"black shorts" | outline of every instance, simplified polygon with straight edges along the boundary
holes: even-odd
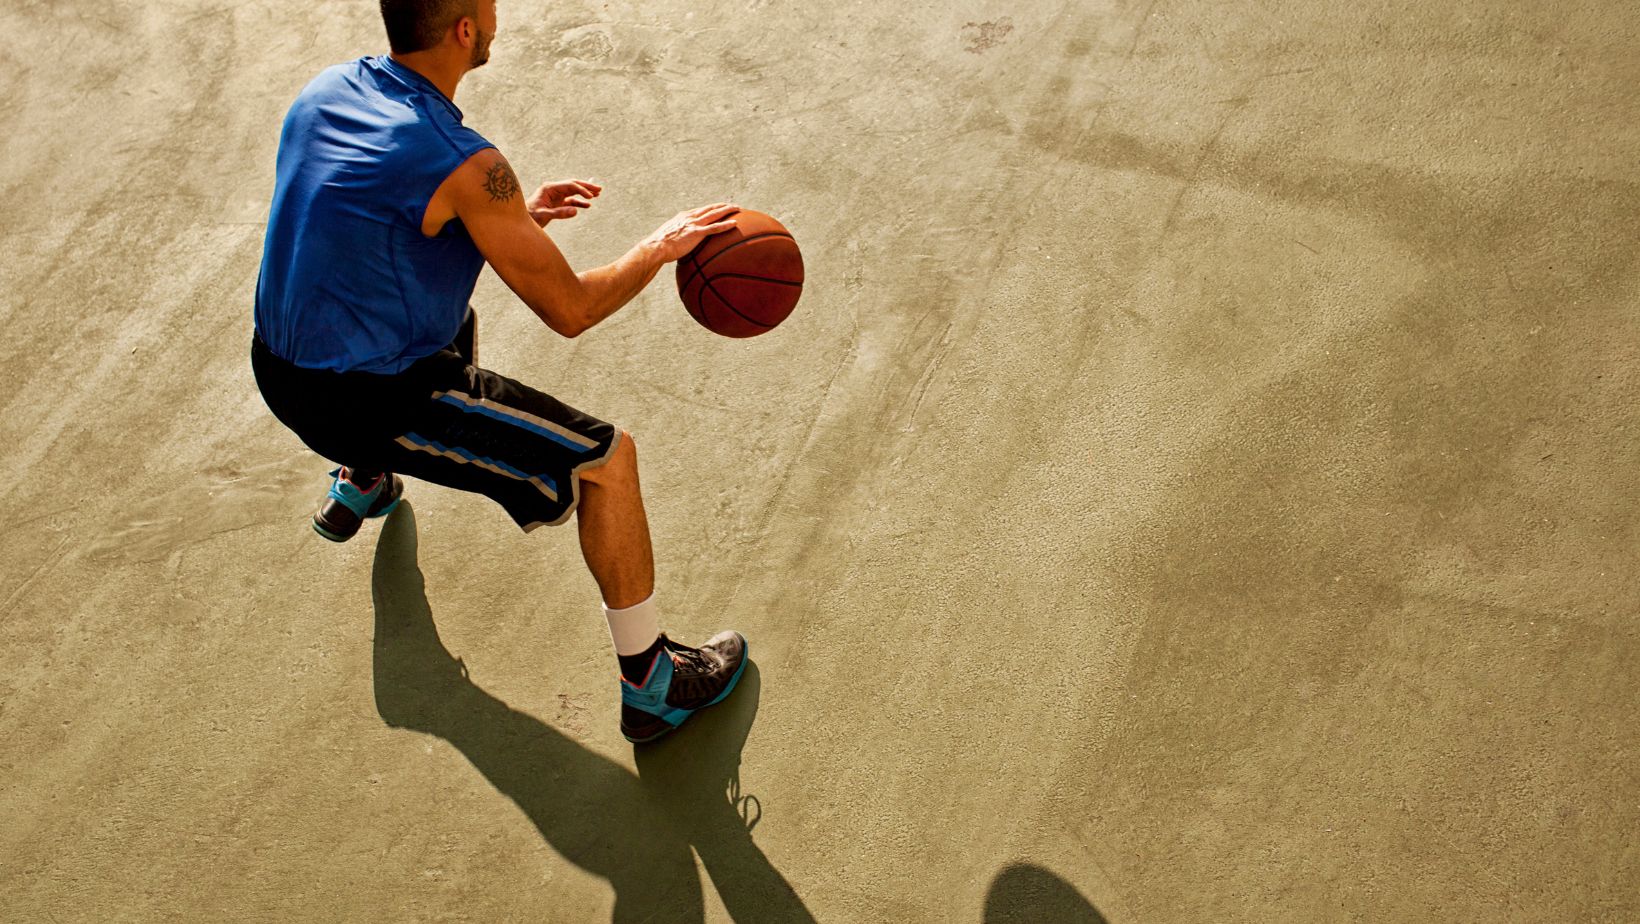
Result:
[[[471,313],[454,343],[395,375],[310,369],[296,366],[275,355],[253,334],[252,365],[257,384],[270,410],[315,452],[339,464],[371,472],[387,471],[487,496],[499,503],[524,530],[565,522],[578,504],[580,471],[606,463],[618,445],[621,430],[514,380],[475,366],[476,316]]]

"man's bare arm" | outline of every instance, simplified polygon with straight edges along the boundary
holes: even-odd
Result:
[[[622,308],[650,282],[662,266],[686,254],[705,237],[733,227],[734,205],[720,204],[680,213],[613,263],[576,274],[551,239],[530,215],[518,180],[504,157],[492,148],[472,156],[443,183],[429,207],[429,217],[446,208],[460,218],[483,256],[507,285],[554,331],[568,338],[577,336]]]

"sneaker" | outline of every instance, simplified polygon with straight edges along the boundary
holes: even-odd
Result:
[[[642,684],[634,684],[621,676],[622,710],[620,725],[623,736],[633,743],[653,741],[680,725],[694,712],[720,702],[728,696],[740,678],[747,662],[747,642],[739,632],[723,631],[698,648],[681,645],[660,634],[661,650],[657,653]]]
[[[313,516],[313,527],[322,537],[335,542],[343,542],[353,537],[358,531],[364,519],[385,516],[393,510],[402,498],[403,480],[390,472],[377,477],[374,482],[366,486],[357,485],[342,476],[343,468],[337,468],[330,473],[334,480],[327,496]]]

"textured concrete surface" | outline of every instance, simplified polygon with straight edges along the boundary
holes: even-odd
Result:
[[[485,362],[633,429],[641,449],[667,623],[686,640],[732,624],[748,634],[756,664],[742,693],[671,741],[636,753],[618,737],[609,642],[570,530],[520,535],[488,501],[413,483],[404,513],[337,548],[306,527],[326,470],[266,413],[248,374],[249,313],[281,114],[322,66],[385,48],[373,3],[10,1],[0,8],[0,385],[0,918],[10,921],[304,920],[787,921],[1629,921],[1640,919],[1637,570],[1640,14],[1632,3],[1357,2],[683,3],[503,1],[492,63],[465,81],[456,100],[529,181],[592,175],[607,193],[555,236],[578,266],[608,260],[679,208],[725,196],[782,217],[805,248],[810,285],[790,322],[756,341],[718,340],[690,322],[665,278],[581,341],[557,340],[489,274],[477,290]]]

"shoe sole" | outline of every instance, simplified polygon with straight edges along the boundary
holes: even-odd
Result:
[[[723,691],[709,702],[689,712],[685,719],[676,726],[668,725],[656,734],[645,738],[635,738],[622,734],[628,741],[635,744],[647,743],[660,739],[678,728],[691,717],[702,710],[718,704],[728,697],[737,685],[749,661],[749,644],[741,635],[742,641],[743,655],[741,663],[734,673]]]
[[[341,543],[347,541],[352,538],[356,533],[344,535],[332,532],[324,527],[316,517],[312,522],[314,531],[322,537],[330,541],[337,543]]]
[[[347,541],[357,534],[357,531],[345,535],[328,529],[324,526],[319,518],[315,517],[312,521],[314,531],[324,538],[333,542],[339,543]],[[403,500],[402,494],[380,512],[368,514],[364,519],[372,519],[384,517],[391,513]]]

